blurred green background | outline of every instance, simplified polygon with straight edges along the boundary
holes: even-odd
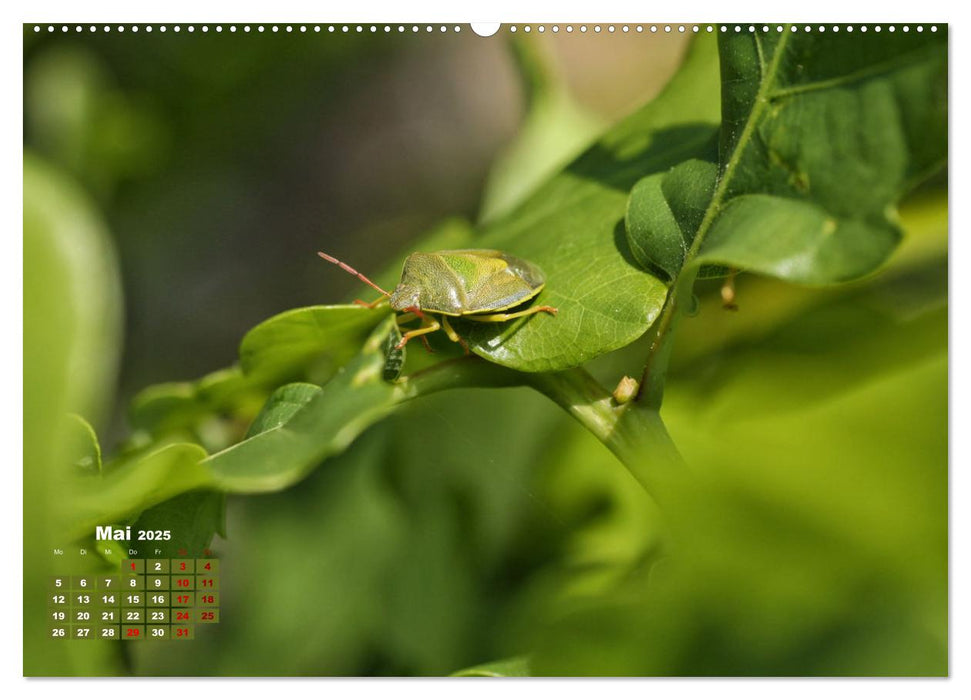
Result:
[[[673,497],[680,507],[662,515],[609,451],[544,398],[525,389],[456,391],[409,404],[296,487],[271,496],[229,498],[226,538],[213,543],[223,563],[222,619],[190,644],[129,644],[121,661],[75,658],[73,672],[168,675],[436,675],[525,653],[535,674],[942,674],[947,673],[947,183],[937,180],[901,208],[908,239],[884,274],[826,293],[742,277],[737,315],[718,309],[716,286],[703,290],[702,311],[682,329],[664,414],[698,480]],[[284,309],[344,299],[356,283],[320,262],[313,251],[324,249],[364,271],[377,271],[440,220],[457,214],[474,221],[497,195],[486,186],[492,164],[565,158],[587,138],[657,93],[679,64],[687,42],[679,36],[568,35],[537,37],[534,47],[556,74],[571,117],[530,139],[528,113],[547,108],[524,91],[507,31],[485,40],[468,31],[426,34],[238,32],[89,32],[25,33],[25,456],[45,461],[43,419],[65,408],[90,417],[109,455],[128,433],[124,411],[135,392],[153,383],[193,378],[234,363],[242,334],[258,322]],[[75,239],[58,249],[65,260],[89,257],[66,293],[79,299],[73,314],[42,306],[59,258],[48,250]],[[591,369],[608,385],[637,370],[645,349],[637,344],[597,361]],[[25,480],[25,527],[42,529],[45,488]],[[46,352],[74,329],[84,347],[74,360]],[[672,536],[680,557],[659,550],[662,532]]]

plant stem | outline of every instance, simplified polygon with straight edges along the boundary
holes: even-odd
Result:
[[[399,400],[404,401],[439,391],[456,388],[529,386],[548,397],[573,417],[614,453],[648,492],[656,495],[659,485],[666,475],[683,472],[684,463],[665,429],[657,411],[647,406],[640,406],[633,403],[617,406],[608,391],[581,367],[554,373],[525,373],[503,367],[476,357],[466,357],[444,362],[410,376],[399,385]]]

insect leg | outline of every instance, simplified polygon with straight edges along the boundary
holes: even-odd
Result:
[[[452,327],[446,316],[443,316],[441,320],[444,331],[452,342],[460,343],[466,355],[471,354],[467,343]]]
[[[555,316],[559,310],[549,306],[534,306],[519,312],[509,313],[503,313],[480,315],[470,315],[462,317],[469,320],[479,322],[501,322],[541,312],[545,312]]]
[[[409,331],[403,334],[401,341],[397,344],[396,349],[400,349],[405,346],[407,342],[413,338],[437,331],[441,328],[441,324],[435,319],[427,316],[422,326],[417,329]]]

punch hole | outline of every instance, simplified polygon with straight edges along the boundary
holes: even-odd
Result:
[[[472,22],[472,32],[477,36],[485,37],[490,36],[498,32],[501,25],[497,22]]]

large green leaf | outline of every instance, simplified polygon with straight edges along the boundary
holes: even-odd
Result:
[[[665,176],[665,188],[651,178],[635,187],[629,207],[627,236],[639,262],[675,274],[684,262],[722,264],[806,284],[830,284],[859,277],[877,269],[897,246],[901,235],[893,207],[901,196],[944,163],[947,155],[947,33],[796,33],[787,28],[784,32],[727,34],[719,38],[722,79],[722,120],[719,181],[704,173],[680,186],[670,186],[677,169]],[[701,220],[681,221],[685,255],[673,247],[671,212],[699,186],[709,191],[711,201]]]
[[[476,245],[501,249],[535,262],[547,273],[547,286],[535,302],[559,308],[557,317],[542,314],[503,324],[459,324],[474,352],[501,365],[532,372],[560,370],[582,364],[597,356],[626,345],[644,333],[656,317],[666,299],[666,284],[640,268],[628,247],[622,230],[628,191],[643,176],[665,170],[691,157],[714,159],[714,141],[719,117],[717,60],[714,40],[705,36],[695,41],[680,71],[659,97],[608,132],[602,139],[510,213],[487,226]]]

